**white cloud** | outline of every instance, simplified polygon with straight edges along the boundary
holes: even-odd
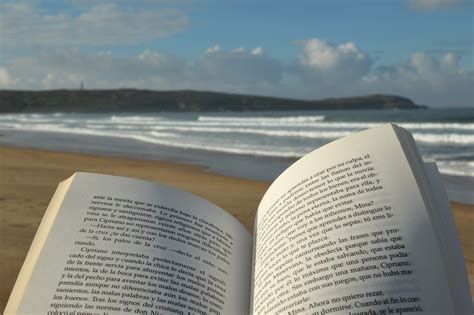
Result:
[[[221,50],[219,44],[207,49],[203,55],[196,61],[192,68],[193,77],[197,82],[193,85],[199,88],[222,89],[233,92],[244,92],[252,88],[260,88],[264,90],[276,84],[280,81],[283,69],[281,63],[276,60],[270,58],[264,54],[262,49],[258,47],[249,51],[241,47],[230,51]]]
[[[361,51],[352,41],[338,46],[331,45],[324,41],[316,38],[308,40],[302,42],[304,53],[300,58],[300,62],[305,65],[306,65],[323,70],[332,69],[337,67],[346,62],[360,62],[368,59],[366,54]]]
[[[357,87],[363,91],[387,93],[403,95],[413,98],[415,101],[429,105],[442,106],[474,106],[474,100],[473,88],[474,84],[474,72],[462,69],[460,66],[460,57],[452,53],[446,54],[440,58],[436,58],[422,53],[415,53],[411,57],[397,65],[381,67],[373,71],[362,79],[363,84]]]
[[[191,62],[181,57],[147,49],[133,57],[119,57],[109,53],[92,54],[77,50],[58,50],[54,52],[45,52],[33,57],[2,60],[0,64],[0,88],[27,89],[78,88],[82,80],[87,88],[117,88],[126,87],[156,89],[192,89],[270,95],[285,97],[317,99],[322,98],[380,93],[401,95],[412,98],[415,102],[432,106],[473,106],[474,71],[461,68],[461,57],[453,53],[448,53],[440,57],[435,57],[422,53],[415,53],[398,64],[374,66],[371,56],[350,42],[338,45],[332,45],[317,39],[310,39],[302,47],[302,54],[292,62],[285,63],[269,56],[259,47],[252,49],[223,49],[216,45],[204,51],[198,59]]]
[[[15,85],[10,88],[31,89],[77,88],[82,80],[87,88],[111,88],[128,87],[158,89],[173,88],[178,83],[182,81],[185,74],[187,65],[184,59],[178,57],[147,50],[137,56],[129,58],[117,57],[111,54],[90,54],[75,50],[63,50],[50,53],[43,53],[35,57],[23,58],[17,58],[6,63],[5,68],[14,75]],[[0,80],[0,89],[2,85]]]
[[[84,45],[107,45],[140,43],[159,38],[184,30],[189,23],[189,18],[181,11],[174,9],[158,9],[137,11],[123,8],[113,4],[97,4],[74,14],[66,11],[52,14],[44,12],[38,7],[31,4],[8,2],[0,4],[1,17],[0,22],[0,32],[3,48],[48,47],[60,47],[67,46],[78,47]]]
[[[220,51],[221,49],[219,45],[215,44],[215,45],[206,49],[205,54],[210,54]]]
[[[408,0],[408,4],[410,9],[412,10],[423,11],[435,11],[445,9],[453,6],[457,4],[458,0]]]
[[[350,81],[357,80],[370,71],[373,62],[371,58],[352,42],[348,42],[340,45],[333,45],[323,40],[315,38],[298,42],[303,48],[303,53],[299,58],[299,64],[302,66],[301,69],[306,75],[316,77],[323,81],[333,82],[336,81]]]
[[[251,54],[256,55],[262,55],[263,53],[263,49],[261,47],[257,47],[251,50]]]

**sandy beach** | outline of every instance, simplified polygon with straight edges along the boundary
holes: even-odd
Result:
[[[253,227],[253,219],[259,202],[270,183],[261,181],[247,180],[213,174],[197,166],[152,161],[104,157],[37,150],[0,147],[0,261],[0,309],[4,309],[10,293],[33,238],[51,197],[60,181],[64,180],[76,171],[96,172],[138,178],[162,183],[188,191],[211,201],[228,211],[251,231]],[[453,203],[452,208],[463,249],[472,292],[474,292],[474,206]]]

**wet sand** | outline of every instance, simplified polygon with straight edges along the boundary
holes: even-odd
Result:
[[[24,259],[48,204],[59,182],[69,177],[76,171],[94,172],[138,178],[159,182],[191,192],[211,201],[228,211],[252,232],[253,220],[259,202],[270,183],[261,181],[241,179],[211,173],[200,167],[183,164],[175,164],[166,162],[104,157],[29,149],[20,149],[0,146],[0,310],[4,309],[9,296]],[[471,286],[471,292],[474,292],[474,206],[453,203],[452,207],[464,253]]]

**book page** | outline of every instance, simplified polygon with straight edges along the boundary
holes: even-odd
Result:
[[[205,314],[248,313],[251,264],[252,237],[241,224],[228,213],[203,199],[188,193],[143,181],[112,176],[81,173],[77,173],[66,195],[33,271],[18,309],[18,314],[116,314],[123,313],[146,314],[182,313]]]
[[[337,140],[305,156],[290,167],[274,182],[265,195],[258,209],[254,274],[253,312],[257,314],[267,313],[352,314],[409,314],[453,314],[454,307],[443,258],[421,194],[393,126],[387,125]]]
[[[449,279],[454,289],[453,296],[457,308],[455,313],[462,314],[473,314],[473,307],[465,261],[460,242],[458,238],[454,218],[448,201],[448,197],[437,166],[434,161],[425,161],[425,169],[430,182],[430,186],[433,191],[436,202],[439,212],[439,216],[442,223],[441,229],[443,233],[442,239],[446,242],[446,254],[449,258],[448,262],[449,266],[447,271]]]
[[[26,257],[15,284],[4,312],[4,314],[17,314],[20,303],[26,288],[39,256],[45,244],[58,212],[65,195],[69,188],[74,176],[73,176],[59,184],[46,210]]]

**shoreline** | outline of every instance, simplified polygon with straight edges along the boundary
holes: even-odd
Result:
[[[198,166],[212,173],[239,178],[262,181],[273,181],[287,168],[297,160],[297,158],[274,157],[228,153],[201,149],[182,148],[144,142],[134,139],[118,137],[67,133],[2,130],[0,126],[0,146],[29,149],[35,149],[59,152],[64,152],[115,158],[135,159],[185,164]]]
[[[3,281],[0,287],[0,308],[4,308],[29,247],[49,202],[59,182],[69,177],[76,171],[95,172],[143,179],[158,182],[187,191],[202,197],[216,204],[230,213],[250,231],[253,231],[253,222],[257,206],[271,182],[239,178],[216,174],[202,166],[132,158],[110,157],[32,149],[18,148],[0,145],[0,207],[1,211],[0,230],[0,277]],[[463,249],[472,292],[474,292],[474,206],[455,203],[451,203],[459,238]]]

